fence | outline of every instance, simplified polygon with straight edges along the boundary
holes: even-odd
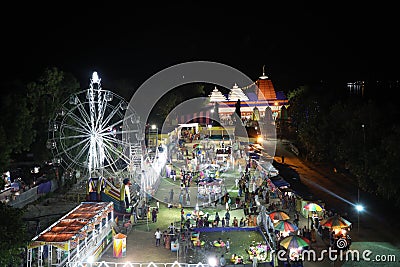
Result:
[[[156,263],[152,262],[146,263],[141,263],[127,262],[123,263],[109,262],[101,261],[103,262],[69,262],[70,266],[79,267],[86,267],[90,266],[103,267],[212,267],[208,264],[201,264],[203,263],[194,264],[180,263],[176,261],[173,263]]]
[[[153,262],[145,263],[123,262],[125,263],[107,262],[104,261],[100,262],[69,262],[70,266],[77,267],[90,267],[94,266],[99,267],[215,267],[215,265],[204,264],[202,263],[192,264],[184,263],[180,263],[176,261],[172,263],[155,263]],[[252,267],[252,263],[248,264],[228,264],[224,267]],[[264,267],[271,266],[270,263],[258,263],[257,267]]]
[[[38,186],[36,186],[18,195],[14,196],[14,200],[13,198],[9,203],[8,201],[8,205],[13,207],[14,208],[22,208],[27,205],[39,199],[40,197],[45,195],[50,192],[54,192],[58,187],[58,185],[56,181],[55,180],[51,180]],[[44,190],[41,189],[43,188]]]

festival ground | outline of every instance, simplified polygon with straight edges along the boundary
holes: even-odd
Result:
[[[161,203],[160,208],[156,224],[146,220],[139,220],[132,230],[127,236],[126,243],[126,256],[121,258],[115,258],[113,255],[113,249],[111,245],[100,259],[100,261],[113,262],[126,262],[147,263],[151,262],[162,263],[184,262],[182,253],[178,253],[165,248],[155,246],[154,233],[158,227],[160,230],[167,229],[171,222],[179,222],[180,214],[180,209],[176,208],[168,209],[165,203]],[[358,234],[354,227],[350,234],[353,241],[351,247],[352,250],[357,250],[361,252],[367,249],[371,250],[376,255],[396,255],[397,262],[378,262],[374,261],[373,266],[397,266],[400,256],[400,249],[389,242],[384,242],[379,234],[372,229],[365,229]],[[321,260],[303,262],[303,266],[371,266],[371,262],[362,260],[358,261],[334,260],[326,256]],[[240,174],[235,170],[224,173],[226,187],[232,196],[237,196],[237,189],[235,189],[235,178]],[[290,166],[302,164],[294,155],[285,149],[281,142],[278,141],[277,154],[285,154],[285,165]],[[321,251],[329,247],[329,240],[323,239],[317,233],[316,238],[316,242],[311,244],[311,249],[316,250],[316,255],[320,255]],[[209,212],[212,220],[214,215],[217,210],[220,214],[225,211],[225,205],[218,204],[216,207],[212,207],[213,212]],[[234,209],[230,211],[232,219],[235,215],[238,218],[244,217],[243,209]],[[307,218],[300,215],[299,228],[303,227],[309,223]],[[290,216],[292,221],[294,217],[294,212],[287,209],[285,210]],[[174,161],[174,165],[179,166],[184,161]],[[185,207],[186,212],[193,210],[193,207]],[[274,157],[278,163],[281,157]],[[155,201],[153,200],[152,206],[155,206]],[[244,167],[245,162],[241,162]]]

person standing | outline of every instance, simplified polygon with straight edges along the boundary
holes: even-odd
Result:
[[[153,223],[157,222],[157,211],[154,207],[152,210],[152,221]]]
[[[168,226],[169,232],[169,234],[175,234],[175,227],[173,223],[171,222],[170,226]]]
[[[179,201],[181,208],[183,205],[183,193],[182,190],[179,196]]]
[[[162,234],[160,230],[159,229],[158,227],[155,233],[156,245],[157,247],[161,245],[160,244]]]
[[[228,237],[225,243],[226,253],[228,253],[230,249],[230,238]]]
[[[239,227],[244,227],[245,226],[245,222],[243,217],[242,217],[239,223]]]
[[[239,225],[238,219],[235,217],[234,216],[233,223],[233,227],[238,227]]]
[[[257,256],[253,256],[252,261],[252,267],[257,267],[258,265],[258,260]]]
[[[187,189],[190,187],[187,187],[186,198],[186,205],[189,206],[190,206],[190,200],[191,202],[190,197],[190,189]]]
[[[230,215],[229,210],[227,210],[224,217],[225,217],[225,224],[228,228],[230,224]]]
[[[172,205],[173,202],[174,192],[172,188],[171,188],[170,192],[170,196],[169,201]]]
[[[218,212],[216,212],[215,219],[214,220],[216,223],[216,227],[220,226],[219,225],[220,219]]]
[[[219,265],[220,267],[224,267],[226,264],[226,259],[225,259],[223,254],[222,254],[219,260]]]
[[[310,232],[311,242],[314,243],[316,242],[316,231],[314,227],[313,226],[310,230]]]

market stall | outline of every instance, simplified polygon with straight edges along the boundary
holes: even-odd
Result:
[[[96,260],[112,241],[112,224],[114,220],[113,202],[83,202],[75,208],[31,240],[28,246],[27,261],[27,267],[35,266],[39,267],[56,265],[63,266],[68,262],[88,261],[87,257],[91,254],[92,260]]]

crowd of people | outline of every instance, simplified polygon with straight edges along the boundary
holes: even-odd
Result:
[[[257,219],[263,205],[268,212],[280,209],[285,210],[294,214],[291,220],[298,230],[295,234],[303,237],[313,243],[317,242],[317,234],[324,239],[330,240],[330,245],[335,247],[335,240],[346,237],[350,241],[351,239],[346,231],[332,231],[327,227],[321,226],[319,222],[323,219],[334,214],[326,209],[322,215],[315,213],[310,217],[310,223],[306,225],[301,225],[297,202],[298,198],[295,194],[281,191],[278,188],[272,187],[267,183],[267,179],[260,174],[249,160],[244,167],[239,166],[239,176],[235,178],[235,189],[237,189],[237,196],[232,197],[229,192],[214,198],[212,202],[214,206],[221,205],[226,207],[223,213],[217,212],[212,215],[206,213],[200,216],[185,217],[183,212],[181,216],[182,235],[187,237],[193,228],[212,227],[244,227],[259,226]],[[181,180],[181,190],[179,199],[179,203],[183,204],[185,199],[187,200],[187,191],[194,179],[193,172],[187,172],[182,168],[178,174]],[[277,243],[285,237],[280,231],[274,231],[273,234]],[[235,216],[231,217],[231,211],[242,209],[244,216],[240,217]],[[168,244],[168,236],[169,232],[164,232],[161,236],[167,238],[162,238],[164,244]],[[174,201],[174,192],[171,188],[169,202]],[[176,174],[170,178],[176,179]]]

